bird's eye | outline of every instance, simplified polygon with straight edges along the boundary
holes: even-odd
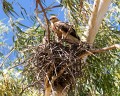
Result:
[[[51,20],[55,19],[53,18],[49,19]]]
[[[52,20],[56,19],[57,18],[53,17],[51,18],[49,19]]]

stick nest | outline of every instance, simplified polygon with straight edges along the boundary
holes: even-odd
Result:
[[[32,73],[32,79],[38,83],[41,83],[38,85],[45,85],[43,87],[47,86],[47,84],[48,83],[52,84],[53,87],[60,85],[62,87],[64,87],[69,84],[71,86],[73,86],[75,82],[76,78],[83,76],[81,71],[84,65],[79,58],[79,56],[83,54],[90,48],[88,44],[84,43],[82,43],[78,45],[74,44],[70,45],[66,45],[54,42],[52,42],[48,45],[44,46],[45,45],[40,45],[36,48],[34,53],[29,61],[29,62],[25,68],[27,69],[28,74]],[[49,82],[46,82],[46,79],[49,81]],[[46,85],[43,84],[45,84],[46,83]]]

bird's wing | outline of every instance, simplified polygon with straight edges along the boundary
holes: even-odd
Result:
[[[54,25],[55,26],[57,30],[61,30],[62,31],[69,34],[79,40],[80,40],[80,38],[77,34],[75,30],[73,29],[72,25],[68,25],[70,24],[64,22],[58,21],[59,22],[55,22]],[[70,33],[68,33],[68,32],[69,32]]]

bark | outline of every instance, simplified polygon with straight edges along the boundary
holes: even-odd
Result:
[[[46,24],[45,25],[46,27],[45,28],[47,33],[45,33],[45,35],[47,38],[48,42],[50,42],[50,32],[49,25],[49,21],[47,17],[47,15],[45,9],[42,4],[41,0],[36,0],[36,16],[39,23],[43,25],[41,22],[41,21],[38,16],[38,4],[40,6],[44,15],[45,22]]]
[[[56,85],[58,86],[54,86],[54,84],[55,80],[59,78],[65,70],[65,69],[69,67],[70,66],[64,66],[63,69],[61,69],[57,76],[52,76],[52,78],[50,72],[51,74],[51,69],[53,69],[52,66],[50,70],[48,70],[48,71],[45,78],[45,85],[44,83],[45,87],[45,96],[66,96],[68,92],[69,88],[69,85],[64,84],[66,85],[62,86],[59,84]],[[51,78],[51,79],[50,81],[49,78]],[[54,87],[54,88],[53,89],[53,87]]]
[[[57,89],[55,92],[55,96],[67,96],[68,90],[69,90],[69,86],[65,88],[61,87],[62,86],[57,86],[56,90]]]
[[[69,86],[68,86],[64,88],[59,85],[59,83],[54,89],[56,90],[52,90],[52,87],[49,83],[49,87],[48,85],[46,89],[45,87],[45,96],[67,96],[68,90],[69,90]]]
[[[91,15],[90,20],[89,18],[88,28],[86,32],[84,32],[85,38],[83,35],[82,40],[86,42],[87,42],[92,45],[95,39],[95,37],[99,29],[101,23],[104,17],[105,13],[106,13],[111,2],[111,0],[95,0],[93,9],[93,13]]]
[[[120,49],[120,44],[116,44],[108,47],[105,47],[101,49],[99,49],[93,50],[95,49],[91,50],[90,50],[86,52],[78,57],[80,59],[85,57],[89,55],[94,55],[95,53],[99,53],[103,52],[114,49]]]
[[[87,31],[85,31],[83,36],[82,37],[82,41],[86,42],[90,44],[92,46],[95,39],[96,35],[97,34],[101,23],[105,14],[106,13],[111,2],[111,0],[95,0],[94,2],[93,9],[93,13],[92,11],[91,16],[88,23],[88,27]],[[87,56],[85,56],[82,61],[82,62],[86,62]]]

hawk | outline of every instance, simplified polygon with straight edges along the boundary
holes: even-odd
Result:
[[[70,43],[79,43],[80,42],[80,38],[77,34],[75,30],[74,30],[72,25],[70,25],[67,23],[61,21],[55,16],[51,16],[50,19],[51,24],[51,28],[55,35],[55,39],[56,37],[58,42],[59,41],[63,39],[64,40]]]

